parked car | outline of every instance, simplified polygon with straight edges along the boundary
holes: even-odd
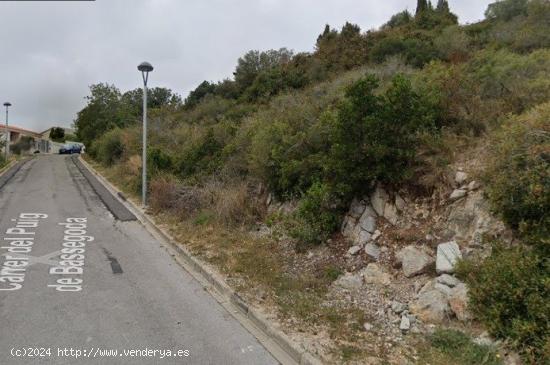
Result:
[[[65,145],[59,149],[59,154],[66,154],[81,153],[81,146],[74,144],[72,145]]]

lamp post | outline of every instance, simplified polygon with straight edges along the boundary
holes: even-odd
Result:
[[[149,72],[153,71],[153,66],[147,62],[143,62],[137,66],[138,70],[141,71],[144,84],[143,91],[143,117],[142,148],[142,205],[146,208],[147,188],[147,123],[147,86],[148,76]]]
[[[8,108],[12,105],[10,102],[6,102],[3,104],[6,108],[6,112],[5,129],[5,133],[6,137],[5,138],[6,142],[5,151],[5,156],[7,162],[9,155],[9,151],[10,135],[8,127]]]

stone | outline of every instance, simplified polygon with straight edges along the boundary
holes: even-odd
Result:
[[[356,244],[354,245],[364,246],[371,238],[371,234],[368,232],[364,230],[358,225],[357,225],[354,233],[352,236],[352,241]]]
[[[364,210],[363,214],[360,217],[358,223],[361,227],[364,230],[370,233],[374,233],[376,226],[376,212],[369,206],[367,206]]]
[[[367,322],[365,322],[363,326],[364,326],[365,331],[371,331],[373,329],[373,325]]]
[[[392,301],[391,306],[391,308],[394,313],[399,314],[406,310],[407,306],[406,304],[396,301]]]
[[[484,331],[477,337],[473,339],[473,342],[481,346],[485,346],[490,347],[495,346],[495,342],[491,339],[487,331]]]
[[[363,284],[362,279],[360,275],[355,275],[351,273],[346,273],[335,281],[333,284],[335,286],[350,290],[359,290],[362,286]]]
[[[357,219],[362,215],[365,209],[366,205],[365,201],[354,198],[350,206],[349,215],[354,218]]]
[[[401,318],[400,326],[400,330],[404,331],[408,331],[409,330],[411,325],[408,316],[404,315]]]
[[[366,244],[364,249],[366,254],[370,257],[375,260],[378,260],[381,252],[379,246],[374,243],[371,242]]]
[[[389,285],[391,282],[391,276],[387,273],[382,270],[378,265],[374,263],[369,263],[367,267],[361,270],[360,274],[363,278],[365,283],[370,284],[385,285]]]
[[[448,317],[450,310],[447,298],[447,296],[437,289],[430,289],[420,293],[417,299],[409,305],[410,311],[420,319],[427,322],[433,322],[438,323],[443,321]]]
[[[424,252],[411,245],[407,246],[399,251],[396,256],[399,262],[401,263],[403,272],[406,277],[410,277],[424,273],[433,263],[434,259]]]
[[[361,247],[356,245],[357,246],[354,246],[350,247],[347,253],[347,254],[351,256],[355,255],[360,252],[362,248]]]
[[[458,245],[455,241],[450,241],[450,242],[439,244],[437,248],[436,269],[437,274],[447,273],[453,273],[456,264],[458,260],[462,258],[462,254]]]
[[[452,289],[449,287],[443,284],[439,283],[435,283],[434,286],[434,288],[438,290],[448,296],[450,296],[452,292]]]
[[[396,194],[395,199],[395,207],[396,207],[398,211],[402,212],[405,208],[406,204],[405,200],[398,194]]]
[[[377,230],[375,230],[371,238],[374,241],[378,239],[381,235],[381,231]]]
[[[467,195],[467,191],[463,189],[455,189],[451,194],[449,198],[452,200],[457,200]]]
[[[351,238],[355,229],[357,223],[356,219],[349,215],[346,215],[342,223],[341,231],[344,236],[348,238]]]
[[[373,193],[372,193],[370,198],[372,207],[379,216],[383,216],[386,203],[389,199],[389,197],[385,190],[379,185],[378,185]]]
[[[456,316],[459,321],[467,321],[472,318],[471,314],[468,309],[468,290],[466,284],[460,283],[454,288],[453,288],[449,297],[449,305],[451,310]]]
[[[477,190],[479,187],[479,183],[476,182],[476,181],[472,181],[468,184],[467,189],[470,191]]]
[[[383,216],[393,225],[396,225],[398,221],[398,214],[397,209],[394,205],[390,203],[386,203],[385,205],[384,212]]]
[[[463,184],[466,180],[467,180],[468,176],[465,172],[461,171],[457,171],[455,175],[455,182],[459,185]]]
[[[458,279],[450,275],[446,274],[442,274],[436,278],[436,282],[439,283],[440,283],[449,287],[452,288],[459,284],[460,282]]]

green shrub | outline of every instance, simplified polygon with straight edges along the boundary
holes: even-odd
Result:
[[[97,158],[103,165],[109,166],[113,164],[122,157],[125,147],[122,140],[122,130],[117,128],[109,131],[102,135],[93,145],[93,157]]]
[[[469,336],[458,330],[446,329],[438,329],[428,337],[431,347],[445,356],[443,360],[451,360],[453,364],[475,365],[497,365],[502,364],[495,349],[489,347],[484,345],[479,345],[473,342]],[[439,364],[444,362],[435,362]],[[429,358],[424,360],[430,360]]]
[[[294,214],[290,224],[291,224],[290,232],[291,236],[297,240],[299,249],[305,247],[310,244],[318,244],[324,242],[329,236],[339,225],[339,216],[336,210],[338,205],[328,185],[319,183],[315,183],[310,188],[300,202],[297,210]]]
[[[223,147],[220,142],[216,139],[212,128],[209,128],[202,139],[193,145],[189,146],[183,153],[180,158],[178,164],[178,172],[183,177],[188,177],[196,173],[205,174],[213,173],[221,162],[220,156]]]
[[[470,79],[479,85],[478,96],[483,100],[499,100],[499,107],[503,116],[506,112],[520,113],[536,105],[547,101],[550,88],[550,80],[547,76],[550,72],[550,49],[541,49],[525,55],[516,54],[506,50],[486,50],[478,53],[466,66],[465,71]]]
[[[486,174],[487,194],[494,210],[508,225],[517,230],[524,239],[535,244],[546,252],[550,252],[550,143],[550,103],[545,103],[518,117],[512,117],[505,124],[492,143],[492,157]]]
[[[151,167],[154,171],[167,171],[172,168],[173,164],[171,156],[164,152],[158,148],[154,147],[147,150],[148,155],[148,162]]]
[[[378,86],[378,80],[372,75],[359,80],[347,89],[345,99],[338,108],[337,117],[330,129],[331,149],[326,161],[325,178],[333,184],[334,191],[348,199],[352,196],[363,193],[377,181],[389,184],[399,184],[412,176],[419,139],[419,134],[424,131],[435,131],[438,114],[438,108],[426,98],[413,90],[410,81],[402,75],[396,76],[387,91],[382,95],[375,95],[374,91]]]
[[[406,59],[407,63],[415,67],[421,67],[430,61],[439,57],[439,53],[431,38],[420,33],[418,34],[410,34],[406,36],[393,34],[382,38],[376,41],[373,46],[370,53],[370,59],[377,63],[383,62],[389,57],[400,54]]]
[[[550,261],[536,252],[521,246],[513,248],[505,248],[495,244],[491,256],[481,262],[473,261],[464,261],[460,263],[458,270],[459,276],[463,278],[469,286],[470,308],[475,315],[487,328],[491,334],[497,338],[510,340],[513,346],[520,351],[529,363],[538,364],[547,364],[550,358]]]

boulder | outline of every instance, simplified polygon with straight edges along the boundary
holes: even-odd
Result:
[[[424,252],[411,245],[407,246],[399,251],[396,256],[399,262],[401,263],[403,272],[406,277],[410,277],[424,273],[433,263],[434,259]]]
[[[365,283],[370,284],[385,285],[389,285],[391,282],[391,276],[380,268],[377,264],[373,263],[369,263],[367,267],[361,270],[360,274],[363,278]]]
[[[354,218],[357,219],[362,215],[364,211],[366,206],[366,202],[365,201],[354,198],[350,206],[349,215]]]
[[[370,242],[372,243],[367,243],[365,246],[365,253],[371,258],[375,260],[378,260],[381,252],[380,247],[374,243]]]
[[[442,274],[436,278],[436,282],[439,283],[440,283],[449,287],[452,288],[461,283],[458,279],[450,275],[446,274]]]
[[[439,244],[437,248],[436,268],[437,274],[448,273],[453,273],[457,261],[462,258],[462,254],[458,245],[455,241],[450,241],[450,242]]]
[[[438,290],[444,294],[448,296],[450,296],[452,292],[452,289],[449,287],[443,284],[435,282],[437,283],[434,284],[434,288]]]
[[[463,189],[455,189],[451,194],[449,198],[452,200],[457,200],[467,195],[467,191]]]
[[[336,280],[332,285],[335,286],[343,288],[349,290],[358,290],[362,287],[363,283],[362,279],[360,275],[355,275],[351,273],[345,273],[345,274]]]
[[[446,294],[436,289],[429,289],[421,292],[416,300],[409,305],[410,311],[423,321],[430,322],[442,322],[448,317],[450,310]]]
[[[346,215],[343,220],[342,224],[341,231],[344,236],[348,238],[351,238],[354,232],[357,222],[357,220],[351,216],[350,215]]]
[[[379,216],[383,216],[386,203],[389,199],[389,197],[386,191],[379,185],[378,185],[373,193],[372,193],[370,198],[372,207]]]
[[[381,235],[381,231],[377,230],[375,230],[371,238],[374,241],[378,239]]]
[[[403,315],[401,318],[400,326],[400,330],[404,331],[408,331],[409,330],[411,325],[410,322],[410,321],[407,315]]]
[[[456,287],[452,289],[451,293],[449,296],[449,306],[452,311],[456,316],[458,320],[463,321],[469,321],[472,317],[468,309],[468,290],[466,284],[460,282]]]
[[[391,308],[394,313],[399,314],[406,310],[407,306],[406,304],[396,301],[392,301],[391,306]]]
[[[347,253],[347,254],[351,256],[355,255],[361,251],[362,247],[357,245],[355,246],[350,247]]]
[[[478,183],[475,181],[471,181],[468,185],[468,187],[467,187],[469,191],[477,190],[479,187],[479,183]]]
[[[398,216],[397,209],[395,205],[390,203],[386,203],[385,205],[383,217],[384,216],[392,225],[396,225],[398,221]]]
[[[405,200],[398,194],[396,194],[395,199],[395,207],[396,207],[398,211],[402,212],[405,208],[406,204]]]
[[[459,185],[463,184],[467,180],[468,176],[465,172],[461,171],[457,171],[455,175],[455,182]]]
[[[363,213],[360,217],[358,221],[358,223],[362,229],[370,233],[374,233],[376,226],[376,217],[377,217],[376,213],[370,206],[366,206]]]
[[[370,241],[372,234],[364,230],[358,225],[355,228],[354,233],[351,238],[354,244],[356,245],[363,246],[369,241]]]

